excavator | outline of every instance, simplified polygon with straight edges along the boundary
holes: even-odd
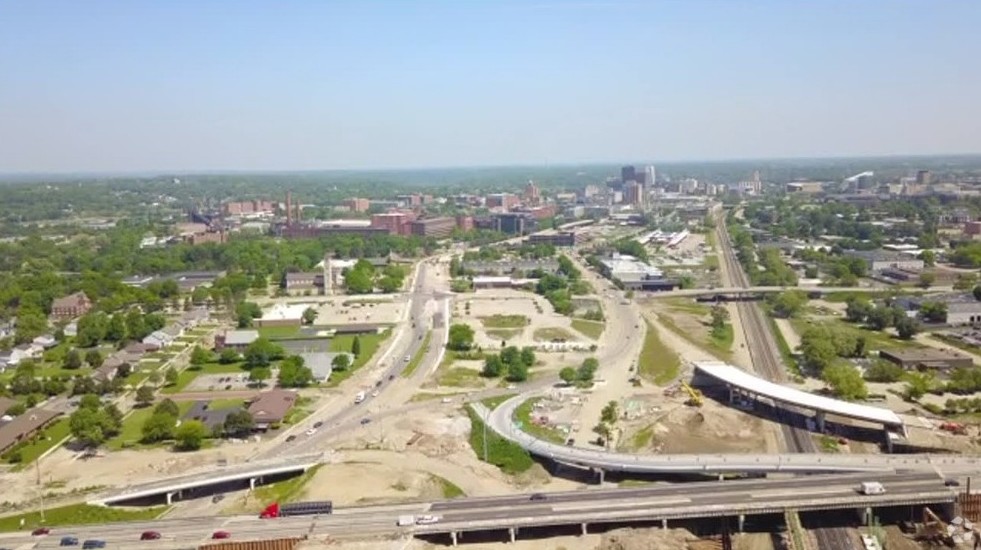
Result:
[[[703,403],[703,396],[700,390],[692,387],[685,381],[681,381],[681,384],[684,390],[688,393],[689,397],[685,404],[694,407],[701,407]]]

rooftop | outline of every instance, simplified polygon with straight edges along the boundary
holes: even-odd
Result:
[[[923,362],[932,362],[953,360],[958,361],[970,360],[971,358],[967,355],[950,350],[933,348],[912,348],[908,349],[897,349],[880,351],[880,354],[887,355],[899,361],[912,363]]]
[[[303,312],[310,307],[310,304],[288,304],[278,303],[268,310],[264,312],[260,320],[264,321],[285,320],[297,320],[302,319]]]
[[[257,423],[272,423],[281,422],[288,412],[293,407],[298,395],[295,391],[282,390],[271,390],[263,392],[249,404],[248,409],[249,412]]]
[[[38,408],[32,408],[0,427],[0,452],[5,451],[62,413]]]
[[[225,345],[247,345],[259,338],[259,334],[257,330],[230,330],[225,332]]]

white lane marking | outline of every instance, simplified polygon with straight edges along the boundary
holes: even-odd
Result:
[[[585,503],[563,503],[551,505],[552,510],[556,512],[567,512],[591,510],[595,510],[604,502],[608,504],[607,508],[612,509],[621,507],[626,508],[638,508],[646,506],[661,506],[681,504],[692,504],[691,499],[687,498],[663,499],[665,498],[653,498],[651,499],[642,499],[632,500],[628,503],[621,501],[592,501]],[[541,503],[547,505],[547,501]]]

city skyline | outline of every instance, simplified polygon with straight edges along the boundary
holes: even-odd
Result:
[[[836,158],[951,155],[981,153],[979,96],[981,76],[965,70],[981,46],[971,27],[981,9],[974,4],[897,2],[884,6],[853,6],[843,2],[787,6],[776,2],[616,3],[552,2],[451,3],[294,5],[284,10],[259,1],[237,3],[235,11],[218,4],[107,2],[83,6],[58,1],[0,6],[0,68],[8,78],[0,94],[0,173],[284,172],[720,161],[751,159]]]

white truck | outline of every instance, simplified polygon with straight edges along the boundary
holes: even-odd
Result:
[[[408,526],[414,525],[416,519],[414,515],[399,515],[397,521],[397,526],[403,527]]]
[[[886,490],[883,485],[879,482],[862,482],[858,489],[861,494],[868,495],[875,495],[884,494]]]
[[[363,402],[365,400],[366,396],[365,391],[361,391],[356,394],[355,399],[355,401],[354,399],[355,404],[359,404]]]

